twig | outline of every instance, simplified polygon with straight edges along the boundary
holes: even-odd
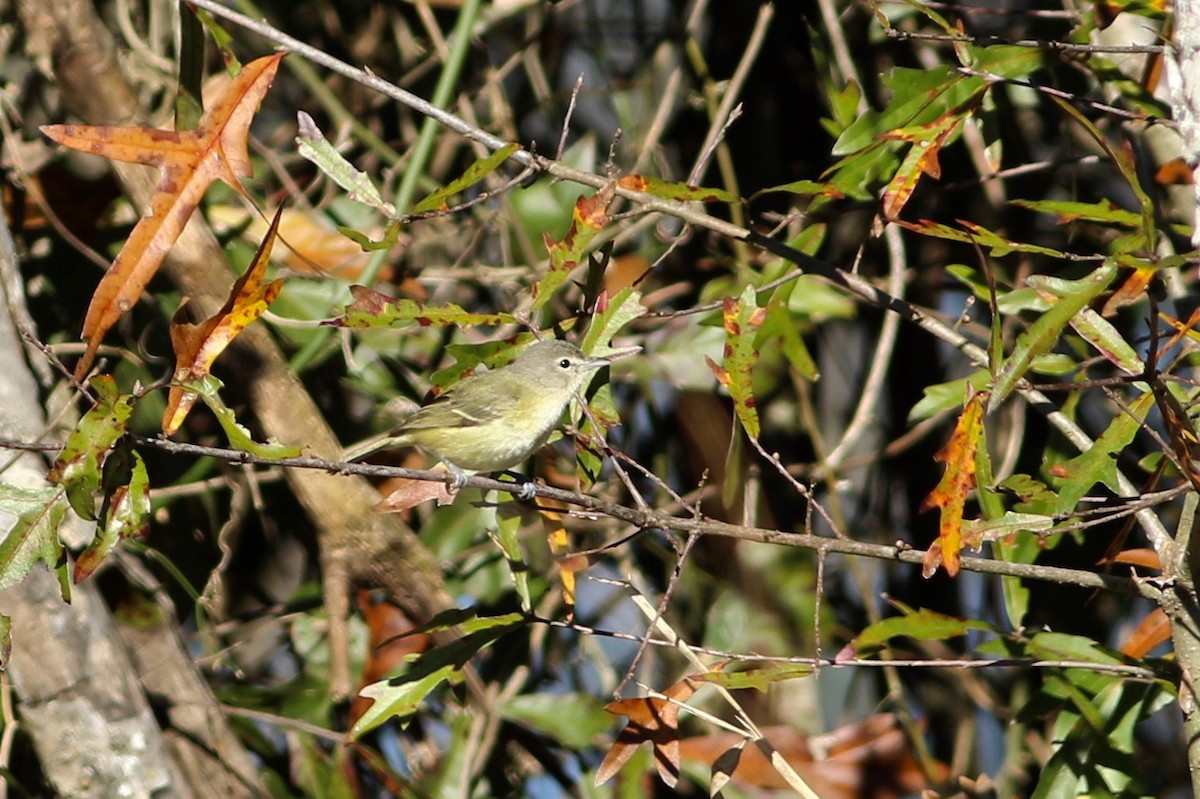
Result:
[[[659,529],[683,533],[720,536],[753,542],[795,547],[822,552],[874,558],[919,565],[923,563],[925,553],[902,542],[888,545],[732,524],[711,519],[678,517],[655,511],[643,511],[596,497],[532,483],[533,495],[577,506],[584,512],[603,515],[626,522],[639,529]],[[313,457],[269,458],[234,449],[206,446],[138,436],[134,441],[140,445],[175,454],[217,458],[228,462],[311,469],[339,474],[447,482],[447,472],[334,461]],[[1151,582],[1080,570],[1042,565],[999,561],[988,558],[962,557],[961,568],[967,571],[1037,580],[1144,597],[1157,601],[1162,592]],[[511,492],[513,483],[479,475],[468,476],[466,487]]]

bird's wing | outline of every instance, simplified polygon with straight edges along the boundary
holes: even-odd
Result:
[[[493,386],[481,395],[468,398],[456,394],[453,388],[420,408],[416,413],[402,424],[401,431],[432,428],[468,428],[481,426],[502,418],[517,401],[517,387],[502,384]]]

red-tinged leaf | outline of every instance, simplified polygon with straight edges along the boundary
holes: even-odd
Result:
[[[427,213],[433,211],[443,211],[448,209],[447,200],[479,182],[492,173],[505,161],[521,148],[517,143],[511,143],[487,156],[477,160],[467,168],[461,176],[417,203],[407,212],[412,215]]]
[[[734,403],[735,411],[743,428],[751,438],[758,438],[760,427],[752,383],[752,371],[757,362],[758,352],[755,343],[758,331],[767,317],[767,308],[757,306],[755,287],[748,285],[739,298],[725,297],[723,308],[723,323],[726,333],[726,340],[722,365],[718,366],[706,357],[709,366],[720,383],[727,388]]]
[[[0,511],[17,519],[0,542],[0,590],[7,589],[21,582],[37,562],[44,563],[47,568],[54,570],[64,561],[64,553],[58,532],[69,507],[63,490],[55,487],[28,489],[0,483]]]
[[[1009,240],[990,230],[974,223],[964,220],[955,220],[962,228],[957,228],[924,219],[914,222],[896,219],[896,223],[918,234],[970,244],[976,244],[989,250],[993,256],[998,257],[1014,252],[1020,252],[1045,255],[1056,258],[1064,258],[1066,253],[1050,248]]]
[[[97,402],[84,416],[69,437],[47,476],[48,481],[63,486],[72,507],[82,518],[96,520],[95,502],[101,485],[102,468],[114,446],[126,433],[133,408],[133,396],[120,394],[113,379],[106,375],[98,375],[89,383],[98,396]]]
[[[138,300],[213,180],[220,179],[241,193],[240,178],[253,176],[247,145],[249,124],[272,82],[284,52],[248,63],[211,106],[195,130],[177,132],[151,128],[103,126],[55,125],[40,128],[45,135],[64,146],[116,160],[159,167],[160,177],[157,191],[151,201],[149,214],[140,220],[96,289],[81,332],[88,345],[75,371],[80,379],[90,368],[105,333]]]
[[[215,315],[200,323],[195,324],[184,321],[184,306],[180,307],[171,323],[170,334],[176,357],[176,366],[162,423],[163,434],[170,437],[178,430],[198,397],[196,393],[185,389],[181,384],[199,380],[208,375],[215,360],[247,326],[259,318],[279,294],[284,282],[280,279],[264,284],[265,275],[282,212],[282,207],[276,214],[253,260],[245,272],[235,283],[225,304]]]
[[[615,715],[627,716],[628,721],[609,750],[596,772],[595,785],[599,786],[612,778],[643,744],[650,743],[653,749],[656,768],[662,781],[669,787],[674,787],[678,782],[680,767],[680,754],[678,730],[679,703],[685,702],[697,690],[694,681],[686,677],[661,693],[671,700],[654,697],[645,697],[617,700],[606,705],[605,710]]]
[[[324,323],[331,326],[351,328],[368,328],[401,327],[414,323],[422,327],[454,326],[464,328],[480,325],[497,326],[516,323],[515,317],[506,313],[472,313],[453,303],[442,306],[430,306],[407,298],[395,299],[361,286],[350,286],[354,301],[345,308],[343,317]]]
[[[1139,623],[1120,648],[1121,653],[1135,659],[1140,659],[1146,656],[1159,645],[1171,639],[1171,626],[1169,618],[1161,608],[1153,608]]]
[[[937,564],[936,558],[940,558],[950,576],[956,575],[959,569],[959,554],[964,545],[972,544],[963,540],[963,512],[968,495],[975,487],[976,450],[983,436],[983,411],[987,396],[986,391],[969,396],[949,441],[935,458],[947,468],[942,479],[922,503],[921,510],[940,508],[939,540],[929,551],[938,555],[927,555],[924,571],[926,577],[932,576]]]
[[[148,529],[151,509],[148,474],[141,456],[135,451],[129,451],[128,483],[114,487],[106,497],[102,521],[92,542],[76,561],[73,574],[73,582],[78,583],[90,576],[117,544],[126,539],[141,537]]]
[[[561,241],[555,242],[548,232],[543,235],[549,256],[549,270],[532,288],[533,310],[540,309],[567,279],[571,271],[585,258],[590,244],[598,232],[608,224],[607,209],[615,197],[617,181],[610,181],[590,197],[580,197],[574,206],[571,224]]]
[[[716,202],[735,203],[739,199],[733,194],[725,190],[699,187],[681,183],[675,183],[664,181],[658,178],[639,175],[628,175],[617,180],[620,187],[629,190],[648,194],[666,199],[689,202]]]
[[[401,513],[430,500],[436,500],[439,507],[451,504],[454,499],[445,482],[396,478],[380,486],[385,498],[372,507],[374,513]],[[439,464],[435,469],[445,468]]]
[[[938,157],[941,150],[957,131],[962,122],[972,111],[977,101],[973,101],[966,110],[960,109],[944,114],[928,124],[896,129],[886,133],[880,138],[906,141],[912,144],[901,165],[883,192],[883,214],[886,219],[895,219],[911,197],[922,174],[939,180],[941,172]],[[976,97],[982,97],[982,91]]]

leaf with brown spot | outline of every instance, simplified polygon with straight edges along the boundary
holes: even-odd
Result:
[[[104,335],[140,297],[213,180],[220,179],[242,194],[240,179],[253,175],[247,148],[248,129],[255,112],[271,84],[284,53],[278,53],[247,64],[205,114],[196,130],[177,131],[140,127],[62,125],[43,126],[40,131],[61,145],[115,160],[158,167],[161,173],[157,190],[150,203],[150,213],[139,220],[122,249],[96,288],[81,332],[88,345],[74,372],[79,379],[89,371]]]
[[[591,241],[609,222],[607,209],[615,197],[617,182],[612,180],[590,197],[581,197],[576,201],[570,226],[561,240],[556,242],[548,233],[543,234],[549,257],[549,270],[532,288],[533,310],[540,309],[551,297],[557,288],[566,281],[570,273],[584,258]]]
[[[936,179],[940,179],[941,171],[938,157],[941,151],[982,99],[983,89],[980,89],[969,102],[962,107],[947,112],[928,124],[902,128],[887,132],[881,138],[908,142],[912,145],[898,170],[883,192],[883,216],[887,219],[895,219],[911,197],[922,175]]]
[[[164,434],[169,436],[178,430],[198,397],[195,392],[186,390],[178,384],[198,380],[208,375],[215,360],[243,329],[262,315],[277,296],[284,280],[278,279],[264,285],[263,281],[282,212],[281,208],[276,214],[259,249],[247,270],[235,283],[227,301],[217,314],[196,325],[183,320],[185,306],[181,305],[172,321],[170,334],[176,357],[176,367],[162,424]]]
[[[627,717],[628,721],[609,750],[596,772],[595,783],[597,787],[612,778],[643,744],[650,743],[654,751],[655,764],[660,777],[667,786],[673,787],[677,784],[680,771],[680,745],[678,733],[678,718],[681,705],[694,693],[697,684],[690,678],[685,678],[661,693],[670,699],[654,697],[641,697],[612,701],[604,709],[613,714]]]
[[[936,460],[946,466],[943,478],[924,500],[921,506],[922,512],[936,507],[941,509],[938,544],[928,550],[923,569],[926,577],[932,576],[939,562],[944,563],[947,573],[953,577],[959,570],[959,553],[965,544],[963,538],[963,512],[968,494],[975,488],[976,450],[983,434],[983,410],[987,397],[987,392],[979,392],[969,397],[947,444],[936,456]]]

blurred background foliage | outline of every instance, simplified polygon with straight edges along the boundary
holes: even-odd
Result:
[[[473,125],[589,172],[644,175],[724,189],[745,202],[707,204],[709,212],[776,236],[904,296],[986,346],[993,323],[1008,344],[1046,307],[1020,292],[1029,274],[1080,279],[1111,255],[1151,261],[1187,251],[1191,210],[1155,137],[1169,111],[1155,94],[1154,55],[1087,51],[1086,46],[1158,42],[1167,16],[1158,4],[882,3],[607,0],[459,3],[240,0],[231,6],[325,52],[441,104]],[[1120,648],[1151,607],[1145,600],[1031,580],[1025,617],[1013,618],[999,578],[970,573],[926,579],[915,566],[704,536],[686,551],[676,537],[650,530],[590,557],[567,629],[531,623],[498,639],[474,660],[496,712],[484,725],[454,687],[438,686],[403,727],[389,721],[346,748],[339,737],[364,710],[329,700],[327,643],[314,535],[278,471],[147,451],[154,524],[134,550],[170,593],[194,657],[231,713],[273,796],[704,796],[720,743],[711,724],[683,714],[684,779],[672,790],[660,783],[645,752],[601,788],[591,778],[622,722],[602,709],[629,668],[639,683],[662,692],[691,669],[670,648],[637,646],[650,622],[627,599],[633,589],[651,599],[686,642],[731,653],[828,658],[871,623],[913,607],[987,622],[961,637],[893,639],[890,656],[936,660],[995,650],[1024,655]],[[918,511],[943,471],[935,460],[964,398],[961,388],[912,412],[930,388],[976,371],[962,354],[911,325],[884,335],[886,313],[809,276],[761,292],[758,305],[782,304],[783,332],[763,339],[752,382],[764,453],[778,454],[780,469],[752,449],[704,357],[720,363],[726,342],[719,304],[790,270],[780,259],[667,216],[619,215],[597,240],[607,297],[634,286],[647,312],[617,335],[644,353],[610,369],[619,424],[609,441],[658,479],[629,470],[653,506],[685,513],[663,484],[714,520],[925,549],[937,540],[938,514]],[[562,237],[583,187],[542,176],[511,185],[519,170],[507,165],[459,197],[470,208],[404,225],[394,247],[368,254],[336,230],[342,225],[379,240],[388,220],[351,198],[295,150],[296,114],[303,111],[399,211],[461,174],[485,149],[443,129],[419,144],[426,121],[414,111],[291,54],[252,126],[255,176],[246,186],[261,210],[290,202],[280,234],[305,256],[276,247],[277,272],[290,278],[265,321],[342,442],[349,444],[393,426],[392,400],[420,401],[443,370],[479,357],[478,345],[518,333],[518,327],[423,326],[347,331],[317,324],[342,314],[352,283],[427,304],[484,312],[528,309],[530,289],[546,263],[544,236]],[[776,747],[806,767],[821,796],[906,796],[927,786],[947,795],[1065,795],[1082,790],[1186,796],[1187,775],[1177,713],[1154,682],[1064,671],[840,668],[737,693],[759,726],[782,729]],[[51,352],[69,359],[94,284],[137,218],[99,159],[52,150],[36,127],[66,120],[55,84],[29,54],[15,10],[1,3],[5,213],[18,240],[31,314]],[[471,490],[452,506],[405,511],[440,564],[454,601],[482,617],[519,610],[511,569],[488,535],[504,522]],[[164,0],[98,2],[150,122],[169,127],[176,97],[178,8]],[[172,369],[167,324],[181,297],[161,276],[108,340],[106,364],[124,390],[158,381]],[[1025,474],[1032,491],[1054,486],[1050,469],[1078,452],[1016,399],[988,418],[988,443],[997,480]],[[358,586],[350,656],[363,686],[394,673],[401,654],[431,646],[421,635],[378,646],[414,624],[382,593]],[[1038,541],[1028,532],[1019,558],[1091,571],[1128,529],[1119,521]],[[201,209],[238,269],[250,261],[266,227],[232,190],[215,186]],[[568,622],[557,568],[537,513],[517,522],[536,614]],[[1034,379],[1065,384],[1116,373],[1069,333]],[[205,50],[206,93],[219,87],[232,54],[245,64],[273,44],[223,22],[231,40]],[[583,330],[592,311],[581,283],[567,282],[531,321]],[[1120,415],[1099,391],[1054,394],[1093,437]],[[1164,269],[1150,288],[1166,313],[1187,319],[1195,274]],[[563,441],[539,455],[526,473],[573,487],[572,449]],[[573,549],[589,549],[634,532],[607,519],[570,520]],[[95,576],[118,612],[135,614],[144,599],[117,567]],[[1144,342],[1149,306],[1141,296],[1108,317],[1131,342]],[[1119,456],[1120,465],[1146,479],[1160,443],[1142,433]],[[894,131],[953,122],[932,156],[937,173],[908,157],[928,140]],[[727,786],[725,796],[761,796],[782,788],[762,766]],[[66,383],[50,380],[45,399],[65,431],[77,416]],[[223,441],[209,414],[193,412],[178,438],[200,444]],[[252,428],[238,374],[218,365],[226,402]],[[161,393],[140,400],[132,428],[153,436],[162,413]],[[458,76],[444,84],[454,28],[472,32]],[[15,785],[39,785],[35,758],[9,759]],[[1132,184],[1087,126],[1137,162]],[[628,501],[610,467],[592,492]],[[1153,232],[1111,209],[1140,214],[1143,195],[1152,202]],[[1040,650],[1030,642],[1041,629],[1077,637]],[[1000,319],[989,318],[985,264],[1002,302]],[[984,230],[977,237],[938,235],[964,220]],[[1080,717],[1103,724],[1095,742],[1073,730]],[[1099,775],[1073,761],[1073,751],[1123,775]],[[723,133],[720,112],[729,96],[741,111]],[[693,702],[722,717],[729,709],[704,693]],[[830,737],[840,731],[851,744],[842,762]],[[1004,43],[1073,42],[1082,50]],[[902,223],[881,218],[881,197]]]

